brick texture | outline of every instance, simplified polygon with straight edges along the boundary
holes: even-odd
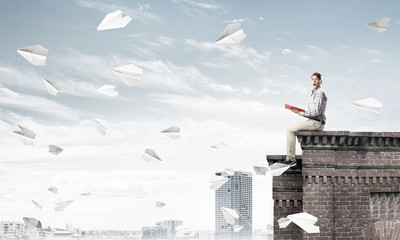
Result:
[[[372,239],[400,239],[400,133],[390,132],[346,132],[342,131],[326,132],[303,131],[296,134],[303,150],[303,155],[296,157],[300,163],[296,169],[290,169],[280,176],[273,179],[274,217],[274,239],[299,239],[320,240],[347,239],[351,240]],[[309,234],[292,223],[286,229],[280,229],[276,221],[283,216],[304,211],[319,218],[316,225],[320,227],[320,234]],[[284,159],[283,155],[270,156],[266,157],[270,164],[279,160]]]

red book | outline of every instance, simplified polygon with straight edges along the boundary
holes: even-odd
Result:
[[[306,110],[297,107],[286,104],[285,103],[285,108],[288,109],[296,109],[303,112]]]

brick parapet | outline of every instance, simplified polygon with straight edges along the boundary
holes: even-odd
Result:
[[[400,151],[400,132],[360,132],[338,131],[300,131],[296,133],[299,142],[303,150],[315,149],[338,150],[353,150],[351,149],[370,151]]]
[[[274,239],[342,239],[375,239],[370,236],[386,235],[381,233],[385,226],[391,226],[391,228],[400,228],[400,132],[366,132],[330,131],[325,132],[313,131],[299,131],[297,137],[303,151],[303,156],[296,156],[298,163],[298,167],[287,171],[279,177],[273,177],[274,216]],[[277,221],[281,216],[305,211],[319,218],[316,225],[320,226],[320,234],[308,234],[301,229],[299,238],[299,229],[294,227],[283,229],[278,228]],[[285,159],[284,155],[271,155],[267,157],[269,164]]]

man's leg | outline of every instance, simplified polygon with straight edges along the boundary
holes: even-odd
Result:
[[[308,121],[298,123],[292,126],[287,129],[287,155],[286,159],[289,161],[295,161],[296,143],[296,138],[295,134],[297,131],[304,130],[318,130],[322,131],[324,127],[320,122],[312,120],[306,120]]]

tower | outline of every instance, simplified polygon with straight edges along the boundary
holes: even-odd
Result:
[[[400,132],[358,132],[336,131],[298,131],[297,137],[302,149],[302,156],[297,156],[298,168],[292,168],[273,180],[274,212],[274,239],[307,239],[311,240],[320,239],[378,240],[383,239],[400,239]],[[285,217],[290,214],[304,211],[318,218],[316,225],[320,227],[320,233],[306,233],[293,223],[286,228],[279,229],[277,221],[280,217]],[[271,164],[286,157],[281,155],[268,155],[267,159]]]
[[[216,176],[223,176],[229,179],[223,186],[216,190],[215,195],[215,240],[221,240],[226,239],[231,240],[235,239],[248,240],[252,238],[252,174],[247,172],[236,171],[232,174],[228,174],[227,172],[217,172]],[[240,225],[244,227],[238,232],[234,232],[233,225],[226,222],[222,212],[221,207],[224,207],[236,210],[239,214],[239,218],[235,220],[235,225]]]

